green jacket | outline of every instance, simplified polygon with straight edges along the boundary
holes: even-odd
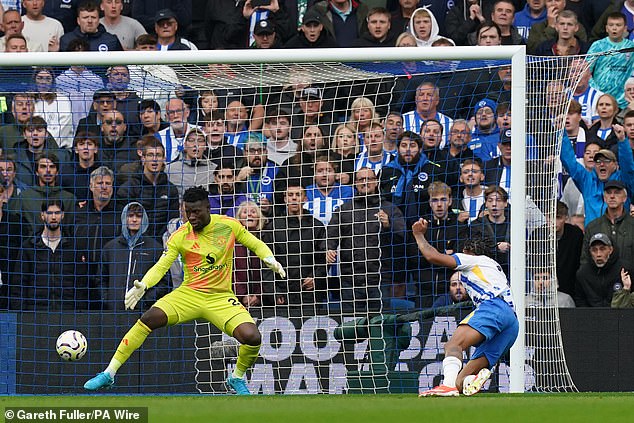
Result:
[[[605,214],[587,224],[585,231],[581,259],[581,264],[587,263],[590,259],[589,254],[589,241],[592,236],[597,233],[605,233],[610,239],[624,265],[628,268],[634,267],[634,217],[625,211],[624,215],[617,219],[613,225]]]
[[[527,52],[530,54],[534,54],[540,45],[544,42],[551,39],[557,39],[558,35],[555,29],[548,26],[547,20],[538,23],[532,26],[527,41]],[[579,23],[579,29],[575,34],[581,41],[587,41],[587,34],[583,26]]]
[[[612,298],[611,305],[612,308],[634,308],[634,294],[629,290],[624,289],[620,289],[614,293]]]

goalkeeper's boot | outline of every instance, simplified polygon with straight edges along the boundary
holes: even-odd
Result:
[[[463,394],[467,396],[473,395],[479,392],[483,387],[486,382],[487,382],[491,375],[491,371],[487,368],[482,368],[478,373],[473,381],[465,386],[463,386]]]
[[[246,382],[243,378],[231,377],[230,376],[227,380],[227,384],[235,391],[237,395],[251,395],[251,393],[248,388]]]
[[[84,385],[85,389],[93,391],[104,388],[110,388],[114,383],[114,378],[107,373],[101,372],[91,379],[87,381]]]
[[[426,391],[420,392],[419,397],[437,396],[448,397],[459,396],[459,392],[456,387],[452,387],[446,386],[442,384],[438,386]]]

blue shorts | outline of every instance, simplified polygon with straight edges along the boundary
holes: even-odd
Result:
[[[485,301],[475,310],[459,323],[466,324],[476,330],[484,336],[485,340],[476,346],[475,353],[471,355],[471,360],[485,355],[490,367],[496,364],[499,359],[514,343],[518,335],[519,327],[517,318],[512,308],[502,299],[497,297],[492,300]]]

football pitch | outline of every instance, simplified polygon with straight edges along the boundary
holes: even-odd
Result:
[[[239,397],[235,396],[61,396],[34,396],[0,397],[3,410],[7,407],[148,407],[150,423],[230,422],[287,423],[358,423],[381,422],[390,423],[413,422],[446,422],[457,421],[494,423],[499,422],[558,422],[588,422],[599,423],[631,421],[634,393],[488,394],[484,393],[472,397],[444,398],[419,398],[413,395],[288,395]]]

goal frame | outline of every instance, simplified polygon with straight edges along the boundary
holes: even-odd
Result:
[[[511,92],[511,130],[513,139],[526,140],[526,46],[485,46],[471,47],[459,46],[454,47],[415,47],[316,49],[288,50],[211,50],[154,52],[149,51],[121,52],[36,52],[24,54],[3,54],[0,66],[68,66],[78,63],[88,66],[110,66],[118,64],[134,64],[138,65],[157,64],[203,64],[308,63],[341,62],[343,57],[348,62],[445,60],[510,60],[512,69]],[[512,155],[511,180],[513,184],[511,195],[511,235],[510,239],[513,250],[510,261],[510,278],[519,326],[519,334],[510,354],[510,378],[509,393],[524,393],[525,376],[524,365],[526,360],[525,341],[525,326],[526,224],[525,220],[526,188],[525,178],[526,166],[526,153],[524,148],[513,148]]]

